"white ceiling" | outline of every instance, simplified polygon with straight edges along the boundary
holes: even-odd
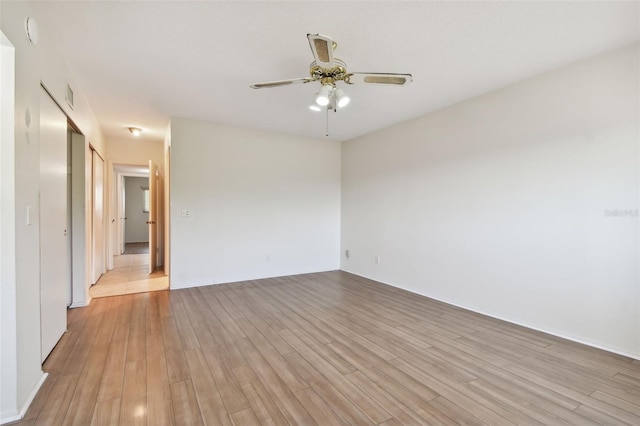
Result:
[[[289,1],[171,2],[139,1],[104,2],[82,1],[78,2],[43,2],[37,6],[40,37],[52,37],[98,117],[107,138],[123,138],[132,124],[146,130],[143,138],[161,140],[171,116],[312,137],[324,137],[324,115],[307,109],[319,82],[258,90],[248,88],[251,83],[307,76],[312,57],[305,34],[320,33],[331,37],[339,44],[334,56],[345,61],[351,72],[412,72],[414,82],[402,88],[373,85],[342,86],[353,101],[346,108],[330,115],[330,140],[346,140],[522,80],[532,76],[640,40],[639,2],[410,2],[398,1],[364,2]]]

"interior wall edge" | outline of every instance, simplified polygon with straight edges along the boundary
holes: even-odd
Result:
[[[16,350],[18,333],[16,324],[17,314],[16,248],[15,177],[15,135],[13,123],[15,122],[15,48],[4,32],[0,31],[0,136],[2,141],[0,148],[0,312],[0,334],[2,338],[0,349],[0,422],[17,415],[17,371],[18,355]]]

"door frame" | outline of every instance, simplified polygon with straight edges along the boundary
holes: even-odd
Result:
[[[108,258],[109,269],[113,269],[113,257],[123,254],[124,246],[124,225],[122,217],[124,213],[124,186],[123,177],[143,177],[148,178],[150,174],[148,163],[116,163],[110,162],[109,170],[110,176],[109,188],[111,189],[111,207],[109,210],[109,222],[112,226],[109,233],[111,244],[111,248]]]

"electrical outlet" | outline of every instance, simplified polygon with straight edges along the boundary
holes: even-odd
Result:
[[[184,217],[190,217],[190,210],[186,209],[182,209],[181,212],[181,216]]]
[[[348,259],[350,256],[350,254],[349,250],[345,250],[345,257]]]

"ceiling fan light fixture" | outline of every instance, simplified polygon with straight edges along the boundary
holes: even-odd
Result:
[[[329,104],[332,90],[332,86],[329,84],[323,84],[315,99],[316,104],[320,106],[326,106]]]
[[[138,136],[142,133],[142,129],[137,127],[128,127],[129,131],[135,136],[137,137]]]
[[[344,107],[350,102],[350,98],[346,95],[344,93],[342,89],[339,88],[334,91],[335,100],[338,108],[340,108]]]
[[[322,110],[322,108],[316,101],[319,94],[320,93],[315,93],[313,96],[312,101],[309,106],[309,109],[313,111],[318,112]]]
[[[326,136],[330,135],[328,127],[329,119],[329,112],[336,112],[350,103],[350,97],[346,95],[342,89],[337,87],[336,83],[349,85],[358,84],[406,85],[412,81],[412,74],[386,73],[372,73],[352,72],[348,71],[346,63],[340,59],[334,58],[333,53],[337,45],[330,37],[319,34],[312,34],[308,33],[307,37],[314,59],[310,64],[308,77],[274,81],[251,84],[250,88],[257,89],[279,87],[288,85],[315,82],[320,83],[320,90],[314,95],[309,109],[318,112],[322,111],[326,112]]]

